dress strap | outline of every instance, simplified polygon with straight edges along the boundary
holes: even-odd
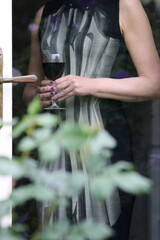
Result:
[[[121,40],[123,39],[123,37],[121,33],[120,27],[119,16],[120,6],[119,8],[120,1],[118,0],[99,0],[99,5],[102,11],[105,11],[107,16],[109,17],[109,23],[108,21],[110,32],[110,36],[117,38]]]

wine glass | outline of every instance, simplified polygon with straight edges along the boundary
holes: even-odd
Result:
[[[59,53],[52,53],[47,50],[46,49],[43,53],[43,70],[45,75],[48,79],[53,80],[53,81],[62,76],[63,72],[64,72],[64,68],[65,64],[64,61],[63,54]],[[58,105],[57,101],[52,101],[51,105],[47,107],[43,108],[46,110],[60,110],[65,108]]]

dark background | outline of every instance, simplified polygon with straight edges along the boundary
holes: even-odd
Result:
[[[12,0],[13,5],[13,19],[12,17],[13,27],[13,66],[18,69],[24,74],[28,73],[27,72],[27,69],[30,52],[30,36],[29,25],[34,19],[34,17],[39,8],[44,5],[47,0],[33,0],[35,1],[27,0],[22,0],[18,1],[16,0]]]
[[[40,7],[44,5],[47,0],[22,0],[18,1],[16,0],[12,0],[12,26],[13,32],[12,36],[13,52],[13,74],[14,76],[21,75],[26,75],[28,70],[28,65],[30,53],[30,35],[29,26],[33,21],[36,13]],[[19,116],[21,117],[25,112],[26,108],[22,100],[22,95],[25,84],[23,83],[24,84],[20,84],[14,85],[13,92],[13,116]]]
[[[46,1],[44,0],[12,0],[12,25],[13,32],[12,36],[13,54],[13,76],[22,75],[26,75],[27,73],[29,59],[30,53],[30,37],[29,24],[31,24],[37,11]],[[14,209],[13,210],[13,223],[22,223],[28,227],[22,234],[25,239],[30,239],[30,235],[32,235],[36,231],[38,224],[38,220],[37,222],[38,217],[37,208],[36,202],[34,200],[30,200],[25,204]],[[26,112],[26,107],[24,103],[22,98],[23,92],[25,86],[24,82],[19,84],[13,84],[13,117],[21,118]],[[19,155],[17,148],[18,142],[19,144],[20,139],[13,140],[13,155]],[[26,179],[21,179],[16,183],[16,187],[28,184],[30,180]]]
[[[13,0],[13,40],[12,38],[13,46],[13,75],[26,75],[27,73],[30,51],[30,37],[29,24],[31,24],[37,11],[47,0]],[[148,157],[151,147],[151,131],[152,109],[152,104],[151,100],[146,102],[138,103],[124,103],[125,110],[133,132],[133,146],[135,160],[138,171],[145,175],[148,175]],[[137,198],[133,215],[131,234],[131,240],[150,240],[148,229],[149,220],[148,213],[148,197],[146,196]],[[16,209],[13,216],[18,215],[18,220],[14,220],[29,224],[29,230],[25,233],[25,237],[29,239],[28,234],[30,234],[36,229],[37,223],[37,217],[36,204],[34,201],[30,201],[25,205]],[[22,97],[24,84],[18,84],[13,86],[13,116],[21,118],[26,111],[26,107],[23,102]],[[160,52],[160,18],[153,3],[145,6],[145,8],[151,23],[156,44],[159,52]],[[124,49],[122,58],[124,59],[123,63],[123,67],[128,74],[132,75],[136,74],[127,51]],[[18,142],[14,140],[13,147],[13,153],[14,155],[18,154],[16,148]],[[28,183],[28,179],[23,179],[16,185],[26,184]]]

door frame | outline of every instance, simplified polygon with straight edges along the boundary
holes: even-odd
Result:
[[[0,47],[2,48],[3,54],[3,76],[6,77],[12,76],[12,0],[6,0],[0,2]],[[12,84],[10,83],[6,83],[8,84],[3,84],[2,89],[3,87],[3,100],[2,98],[3,105],[2,110],[3,122],[6,123],[11,123],[12,121]],[[1,145],[0,150],[0,156],[5,156],[11,158],[12,156],[12,126],[7,126],[6,127],[4,123],[2,127],[0,130],[0,141]],[[0,200],[5,200],[11,192],[12,181],[11,176],[5,177],[0,176]],[[11,224],[11,213],[9,213],[7,217],[6,215],[2,220],[1,219],[0,226],[5,227],[10,226]]]

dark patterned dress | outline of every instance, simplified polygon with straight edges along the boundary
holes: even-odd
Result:
[[[120,32],[119,21],[119,0],[74,0],[70,1],[54,0],[48,2],[45,6],[42,17],[39,33],[42,55],[44,50],[49,50],[56,53],[64,53],[66,62],[64,75],[72,74],[82,76],[93,78],[99,78],[110,77],[114,75],[113,70],[120,52],[121,44],[123,40]],[[122,110],[120,101],[116,101],[107,99],[102,99],[91,96],[85,96],[81,97],[70,97],[65,101],[64,120],[81,123],[87,123],[92,126],[96,125],[107,130],[116,138],[118,145],[110,162],[115,162],[121,160],[132,161],[131,136],[129,127]],[[65,208],[59,208],[56,214],[49,219],[51,224],[56,217],[60,219],[70,218],[72,222],[77,223],[86,218],[91,218],[96,222],[103,222],[117,230],[117,240],[128,240],[128,235],[132,210],[133,205],[133,201],[132,197],[122,192],[118,191],[109,199],[102,203],[95,200],[89,194],[89,182],[85,187],[84,191],[82,195],[71,200],[71,210],[70,214]],[[78,169],[78,162],[74,153],[68,154],[62,153],[60,159],[49,168],[53,171],[59,169],[64,169],[68,171],[74,171]],[[82,148],[80,155],[82,159],[82,168],[86,173],[85,156],[85,152]],[[41,213],[43,223],[45,216],[45,212],[48,207],[48,203],[44,201]]]

